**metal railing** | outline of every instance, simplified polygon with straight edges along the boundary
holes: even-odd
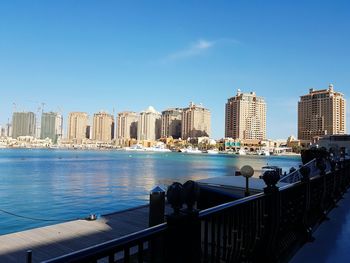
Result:
[[[199,219],[201,223],[201,262],[286,262],[293,254],[299,248],[306,242],[313,239],[312,234],[320,223],[325,219],[327,214],[335,205],[338,200],[349,186],[350,182],[350,165],[343,163],[341,167],[332,171],[318,170],[318,175],[313,174],[310,179],[310,168],[306,177],[305,170],[301,169],[301,181],[279,188],[275,186],[265,188],[264,193],[259,194],[204,210],[199,213]]]
[[[293,183],[298,182],[302,180],[302,175],[299,168],[296,170],[291,172],[285,176],[280,179],[279,182],[286,183]],[[316,176],[319,175],[319,170],[317,166],[317,161],[318,160],[314,159],[312,160],[303,166],[304,167],[308,167],[310,170],[309,178]],[[326,168],[326,172],[328,172],[331,170],[331,166],[329,162],[326,162],[327,167]]]
[[[167,223],[164,223],[159,225],[113,240],[69,254],[45,261],[45,263],[57,263],[100,262],[144,262],[164,262],[164,254],[159,245],[164,239],[167,227]]]
[[[167,222],[130,235],[51,260],[45,263],[69,262],[192,262],[285,262],[304,244],[313,239],[312,234],[321,222],[326,218],[328,213],[342,196],[350,184],[350,161],[339,162],[329,170],[330,165],[326,164],[327,160],[317,160],[318,164],[308,164],[299,170],[300,180],[291,184],[278,188],[276,176],[264,179],[267,186],[262,193],[251,196],[200,211],[194,209],[193,204],[196,198],[197,189],[191,184],[184,187],[178,183],[168,191],[168,200],[175,212],[167,217]],[[187,206],[186,210],[181,208],[184,202]]]

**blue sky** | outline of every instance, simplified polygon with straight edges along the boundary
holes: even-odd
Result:
[[[0,124],[4,124],[11,117],[14,101],[18,110],[36,111],[41,102],[46,103],[45,109],[56,111],[59,107],[66,118],[69,111],[85,111],[91,114],[100,110],[117,111],[129,110],[140,111],[152,105],[159,111],[169,107],[186,107],[190,101],[203,104],[212,111],[212,133],[214,138],[224,137],[224,106],[228,98],[236,94],[237,89],[247,92],[254,91],[265,98],[268,104],[267,121],[269,138],[284,138],[297,132],[297,103],[299,96],[308,92],[309,88],[327,88],[329,83],[334,83],[335,90],[345,93],[347,99],[350,95],[350,1],[251,1],[247,0],[237,1],[97,1],[84,0],[36,1],[12,1],[0,1]],[[350,111],[348,106],[347,124],[349,132]]]

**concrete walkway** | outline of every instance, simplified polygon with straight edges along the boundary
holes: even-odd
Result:
[[[324,221],[316,231],[314,234],[316,240],[312,243],[309,243],[303,246],[292,259],[290,263],[302,263],[306,262],[311,263],[346,263],[350,262],[350,191],[344,195],[344,199],[337,203],[339,207],[332,210],[328,215],[330,219],[329,221]]]

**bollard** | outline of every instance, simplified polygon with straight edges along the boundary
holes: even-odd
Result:
[[[160,187],[161,186],[157,186],[151,190],[150,195],[149,216],[149,227],[151,227],[160,224],[164,222],[165,206],[165,190]]]

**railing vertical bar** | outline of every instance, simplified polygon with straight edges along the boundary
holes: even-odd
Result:
[[[216,244],[217,248],[216,257],[216,262],[220,262],[221,252],[221,228],[222,220],[222,216],[219,216],[218,219],[217,227],[216,232],[217,236],[216,241],[217,239]]]
[[[240,259],[241,255],[242,247],[242,243],[243,237],[242,235],[243,233],[241,221],[241,215],[242,213],[241,208],[240,206],[237,210],[236,218],[237,226],[237,259]]]
[[[232,211],[232,218],[233,234],[232,247],[233,261],[236,260],[237,256],[238,244],[238,225],[236,211]]]
[[[226,252],[227,248],[227,217],[228,217],[227,213],[224,213],[223,218],[223,254],[222,256],[224,260],[226,260],[227,250]]]
[[[205,219],[204,224],[204,262],[208,262],[208,227],[209,229],[208,223],[208,219]]]
[[[216,246],[215,239],[215,222],[216,224],[215,216],[213,216],[211,220],[211,262],[215,262],[215,244]]]
[[[111,253],[108,257],[108,262],[110,263],[114,263],[115,262],[114,259],[114,253]]]
[[[143,246],[143,242],[140,242],[138,245],[138,261],[139,263],[143,263],[143,253],[144,251]]]
[[[127,247],[125,248],[124,249],[124,263],[129,263],[130,261],[130,249],[131,248]]]
[[[228,221],[229,219],[228,226],[228,246],[231,246],[232,244],[232,239],[233,223],[233,219],[231,213],[228,216]]]

